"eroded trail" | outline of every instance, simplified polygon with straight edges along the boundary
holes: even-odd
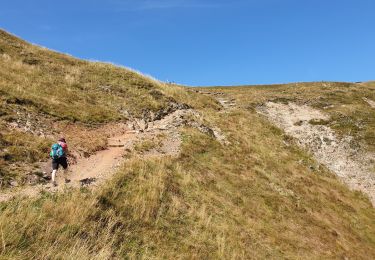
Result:
[[[120,165],[123,160],[123,156],[127,153],[127,149],[131,148],[138,137],[134,132],[130,132],[117,136],[109,138],[108,142],[109,144],[107,149],[98,152],[87,158],[82,158],[78,159],[76,164],[70,165],[69,169],[66,175],[64,174],[62,170],[58,170],[57,179],[58,187],[53,187],[50,183],[44,184],[40,184],[32,186],[19,187],[18,189],[13,189],[4,193],[0,194],[0,201],[7,201],[15,197],[34,197],[43,192],[54,192],[61,191],[68,188],[75,187],[73,188],[89,185],[95,185],[111,176],[111,174],[115,171],[116,167]],[[50,162],[46,162],[44,167],[47,171],[50,167]],[[70,183],[65,183],[64,176],[68,179]]]
[[[137,134],[133,132],[129,132],[119,136],[112,137],[108,139],[108,147],[106,150],[100,151],[90,157],[81,159],[77,164],[71,166],[68,174],[68,178],[71,182],[66,186],[71,186],[75,187],[94,184],[104,180],[120,165],[127,150],[129,151],[132,148],[133,144],[137,139]],[[59,177],[58,175],[59,182],[62,183],[62,175],[61,172]]]
[[[147,157],[173,155],[179,154],[179,147],[181,143],[179,134],[176,132],[178,128],[161,130],[153,127],[146,132],[130,131],[120,136],[112,137],[108,139],[108,148],[98,152],[86,158],[79,158],[75,164],[69,166],[69,170],[66,174],[61,170],[58,171],[56,179],[58,185],[55,187],[50,183],[31,186],[26,186],[12,189],[4,193],[0,193],[0,202],[8,201],[15,197],[33,198],[44,192],[60,192],[72,188],[87,187],[89,186],[94,187],[99,185],[104,181],[112,177],[116,170],[125,160],[124,156],[135,150],[134,146],[139,142],[145,142],[153,139],[160,134],[166,134],[166,137],[160,143],[160,147],[156,147],[141,155]],[[44,169],[50,169],[50,162],[46,162]],[[65,184],[65,177],[70,181]]]
[[[139,127],[140,123],[134,122],[137,127],[133,130],[123,128],[120,135],[108,138],[108,148],[98,152],[87,158],[78,158],[76,163],[70,166],[67,174],[65,176],[62,170],[58,171],[57,176],[58,187],[54,187],[49,182],[32,186],[25,186],[11,189],[0,194],[0,202],[4,201],[8,201],[16,197],[22,197],[29,198],[38,196],[42,192],[59,192],[68,189],[89,186],[94,187],[113,176],[116,172],[116,168],[126,160],[125,156],[130,153],[134,152],[143,158],[163,156],[177,156],[180,152],[181,138],[179,129],[184,126],[192,127],[217,139],[220,143],[225,144],[226,138],[217,127],[210,128],[202,123],[201,116],[198,112],[192,109],[179,109],[166,115],[161,119],[150,122]],[[50,173],[50,162],[44,164],[45,172]],[[65,183],[64,176],[70,181]],[[137,145],[141,147],[142,152]]]
[[[236,108],[237,104],[235,99],[231,97],[227,94],[223,92],[219,92],[211,91],[213,92],[207,91],[197,90],[196,92],[201,94],[209,96],[213,98],[222,106],[223,110],[222,112],[227,113],[231,110],[235,108]]]
[[[108,148],[98,152],[86,158],[79,158],[75,164],[69,166],[69,170],[66,174],[61,170],[58,171],[56,179],[58,185],[55,187],[50,183],[31,186],[27,186],[16,188],[0,194],[0,202],[8,201],[15,197],[21,197],[28,198],[35,197],[44,192],[58,192],[73,188],[85,187],[89,186],[94,187],[113,176],[116,170],[125,160],[124,156],[129,153],[135,150],[134,146],[139,142],[144,142],[152,140],[157,136],[162,134],[167,136],[160,143],[160,147],[156,147],[141,155],[147,157],[173,155],[178,155],[181,142],[177,128],[160,129],[155,127],[145,131],[129,131],[119,136],[112,137],[108,139]],[[50,162],[46,162],[44,169],[50,169]],[[70,181],[65,184],[65,177]],[[160,124],[156,124],[158,127]]]

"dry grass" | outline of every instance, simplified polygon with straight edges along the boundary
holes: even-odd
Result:
[[[5,32],[0,29],[0,134],[0,147],[8,146],[15,147],[0,153],[2,169],[1,176],[9,175],[11,164],[10,157],[14,161],[28,163],[48,158],[47,152],[52,139],[65,134],[74,152],[87,156],[96,151],[106,147],[106,138],[109,133],[101,131],[107,127],[101,125],[116,122],[122,122],[134,117],[141,117],[149,111],[155,112],[165,108],[172,102],[186,103],[191,106],[216,108],[216,104],[211,100],[203,98],[178,86],[168,85],[130,70],[105,63],[84,61],[29,44]],[[44,142],[36,138],[35,148],[29,141],[29,145],[19,145],[21,141],[17,143],[6,141],[19,139],[21,134],[10,129],[7,123],[22,121],[32,124],[39,132],[46,132],[49,142]],[[31,131],[27,131],[24,135],[26,140],[32,135],[38,135]],[[24,172],[27,165],[20,165],[20,173]],[[24,154],[27,154],[27,160],[23,160]],[[27,118],[32,113],[33,118]]]
[[[307,104],[321,110],[330,115],[331,119],[329,122],[324,122],[341,135],[349,135],[354,137],[358,144],[371,151],[375,151],[375,116],[374,109],[362,99],[367,98],[371,100],[375,100],[375,83],[372,82],[356,84],[352,83],[327,82],[315,82],[313,83],[297,83],[281,85],[247,86],[242,87],[220,88],[212,88],[212,90],[224,92],[234,97],[239,105],[243,108],[252,110],[257,106],[267,101],[284,102],[293,102],[301,104]]]
[[[359,102],[363,95],[374,100],[372,84],[360,86],[350,84],[320,83],[268,87],[219,89],[235,97],[240,108],[227,113],[216,113],[217,104],[212,99],[186,91],[180,87],[164,84],[107,64],[94,64],[46,51],[16,40],[0,31],[1,79],[0,84],[2,108],[0,115],[5,122],[15,108],[21,107],[36,113],[45,113],[55,118],[75,145],[81,148],[87,137],[101,132],[98,127],[83,125],[116,120],[124,117],[119,111],[124,109],[134,114],[143,114],[142,109],[159,109],[172,99],[196,107],[204,116],[205,123],[220,127],[232,145],[224,146],[212,138],[193,129],[183,129],[182,151],[178,158],[147,158],[129,157],[112,180],[96,190],[74,190],[59,194],[45,194],[38,199],[16,200],[0,204],[0,258],[9,259],[114,259],[118,258],[175,259],[375,259],[375,210],[362,194],[350,191],[327,170],[319,165],[294,144],[292,140],[256,113],[253,107],[267,100],[304,102],[317,107],[335,106],[324,110],[337,120],[328,124],[337,124],[337,131],[348,132],[356,124],[344,124],[353,120],[364,120],[365,105]],[[373,129],[371,118],[367,125],[357,131],[356,138],[371,147],[370,139],[359,138],[366,132],[371,138]],[[8,148],[2,141],[24,139],[27,144],[28,137],[12,138],[15,133],[4,126],[0,144]],[[68,98],[62,99],[51,90],[50,86],[65,90]],[[96,150],[97,146],[89,141],[83,149]],[[333,116],[339,112],[346,120]],[[25,47],[28,52],[21,54]],[[340,106],[344,101],[348,106]],[[101,138],[99,133],[94,139]]]
[[[119,135],[122,125],[106,125],[98,127],[88,127],[81,124],[65,123],[60,123],[55,127],[60,130],[61,134],[59,134],[69,140],[68,144],[71,149],[76,153],[83,157],[87,157],[98,151],[102,150],[106,148],[108,143],[108,138],[112,135]]]
[[[142,115],[145,110],[156,111],[165,107],[172,101],[186,102],[193,106],[214,106],[214,103],[195,94],[185,91],[181,87],[162,83],[130,70],[105,63],[81,61],[77,59],[28,44],[0,30],[0,92],[7,103],[14,103],[35,108],[40,112],[62,119],[92,123],[114,121],[127,118],[129,115],[137,117]]]
[[[141,141],[135,144],[134,148],[135,150],[136,151],[140,153],[149,151],[159,146],[159,143],[154,140],[143,140],[145,141]]]
[[[48,138],[43,138],[19,131],[0,131],[0,188],[7,186],[9,181],[16,180],[21,184],[27,172],[33,169],[33,164],[48,158],[49,148],[52,144],[52,140]],[[5,129],[0,127],[1,130]]]
[[[278,259],[282,258],[295,259],[347,258],[366,259],[375,257],[375,225],[374,221],[375,211],[361,194],[350,191],[325,169],[320,167],[306,154],[291,143],[285,143],[289,139],[255,113],[242,110],[232,111],[228,117],[223,114],[206,114],[207,120],[220,126],[228,135],[232,145],[224,148],[215,140],[192,129],[184,129],[182,152],[179,158],[149,159],[130,158],[123,166],[113,180],[94,193],[82,190],[51,197],[47,195],[34,202],[13,202],[3,205],[0,220],[3,236],[3,257],[30,258],[37,255],[43,259],[53,256],[64,258],[101,259],[120,258],[151,258],[162,259],[191,258]],[[25,230],[14,235],[14,230]]]

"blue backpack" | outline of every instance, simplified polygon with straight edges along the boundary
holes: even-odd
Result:
[[[65,156],[65,153],[61,145],[60,145],[56,143],[57,144],[53,144],[51,149],[50,156],[53,159],[57,159]]]

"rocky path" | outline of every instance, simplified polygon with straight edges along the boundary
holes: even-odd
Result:
[[[126,153],[126,147],[131,147],[133,143],[137,138],[136,134],[130,132],[119,136],[113,137],[108,140],[109,144],[107,149],[100,151],[93,155],[87,158],[82,158],[77,160],[77,163],[70,166],[66,176],[70,183],[65,183],[63,170],[58,170],[57,179],[58,186],[54,187],[49,183],[15,188],[5,193],[0,194],[0,202],[9,200],[15,197],[34,197],[43,192],[54,192],[61,191],[67,188],[75,188],[95,184],[106,179],[114,172],[116,168],[122,161],[123,157]],[[50,162],[47,162],[44,168],[49,169]]]
[[[99,185],[104,181],[110,178],[116,171],[116,170],[125,160],[124,156],[133,151],[137,142],[143,142],[151,139],[167,130],[151,129],[147,132],[131,131],[120,136],[109,138],[108,142],[109,144],[107,149],[98,152],[87,158],[81,158],[77,160],[77,163],[70,166],[66,176],[62,170],[58,171],[56,180],[58,185],[54,188],[51,183],[20,187],[14,188],[4,193],[0,193],[0,202],[8,201],[16,197],[20,197],[29,198],[38,196],[42,192],[49,192],[53,193],[63,191],[67,189],[83,187],[95,187]],[[160,144],[161,147],[155,148],[142,154],[142,157],[176,155],[179,153],[180,139],[179,133],[168,129],[167,136]],[[49,168],[50,162],[47,162],[45,168]],[[70,182],[65,183],[65,176]]]
[[[65,183],[63,172],[60,170],[57,175],[57,179],[58,187],[53,187],[50,183],[31,186],[16,187],[0,194],[0,202],[8,201],[16,197],[22,197],[29,198],[38,196],[42,192],[58,192],[73,188],[85,187],[95,187],[112,176],[116,172],[116,168],[123,163],[127,154],[133,152],[138,153],[136,145],[143,142],[155,143],[151,148],[141,152],[139,156],[143,158],[162,156],[177,156],[180,152],[181,138],[179,130],[181,126],[187,126],[195,128],[204,133],[213,136],[220,142],[224,144],[227,143],[225,137],[218,128],[211,128],[203,124],[199,113],[191,109],[179,109],[165,116],[161,119],[150,122],[140,127],[138,123],[134,122],[137,127],[133,130],[124,129],[122,134],[108,139],[108,148],[98,152],[87,158],[79,158],[76,163],[70,166],[67,175],[68,183]],[[50,162],[46,162],[44,167],[46,172],[50,171]]]
[[[232,98],[227,94],[223,92],[219,92],[213,91],[212,92],[208,91],[196,90],[196,92],[201,94],[209,96],[217,100],[223,108],[223,110],[222,112],[226,113],[237,106],[236,102],[234,98]]]
[[[129,132],[120,136],[109,138],[108,143],[108,149],[98,152],[90,157],[81,159],[78,164],[72,165],[69,175],[70,182],[68,186],[75,187],[83,186],[87,185],[96,184],[101,181],[105,180],[116,168],[123,161],[123,157],[126,153],[126,149],[131,149],[134,142],[137,138],[136,134],[132,132]],[[62,183],[62,176],[59,176],[59,182]],[[62,185],[60,185],[61,190]]]
[[[160,143],[161,147],[155,148],[142,155],[144,157],[156,156],[177,155],[179,152],[179,147],[181,143],[177,125],[174,127],[168,122],[176,119],[172,116],[154,123],[153,126],[145,130],[127,130],[121,135],[112,137],[108,139],[108,145],[107,149],[98,152],[87,158],[79,158],[76,163],[70,166],[66,176],[63,171],[59,170],[57,174],[57,187],[53,187],[51,183],[43,184],[39,184],[31,186],[16,187],[11,189],[6,192],[0,194],[0,202],[8,201],[16,197],[23,197],[28,198],[37,196],[43,192],[51,192],[51,193],[63,191],[70,188],[89,187],[93,187],[97,186],[104,181],[110,178],[116,171],[117,167],[121,165],[124,161],[124,156],[129,153],[134,151],[134,148],[137,142],[142,142],[153,139],[157,136],[162,134],[166,136]],[[50,162],[46,162],[43,167],[48,173],[50,170]],[[70,182],[65,183],[65,176]]]

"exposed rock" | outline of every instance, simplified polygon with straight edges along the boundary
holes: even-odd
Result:
[[[20,107],[16,107],[14,113],[17,116],[7,119],[7,126],[11,129],[13,129],[24,132],[31,133],[35,135],[40,136],[53,135],[53,119],[43,114],[38,114],[30,112],[25,109]]]
[[[136,128],[137,129],[143,131],[148,128],[148,122],[144,119],[137,119],[135,120],[136,126],[135,124]]]
[[[131,115],[126,109],[122,108],[120,110],[119,108],[119,113],[125,117],[127,118],[131,118]]]
[[[100,85],[99,88],[107,92],[111,92],[112,88],[111,90],[111,86],[107,85]]]
[[[23,181],[29,185],[24,187],[20,191],[16,190],[7,194],[0,194],[0,201],[5,201],[16,195],[20,195],[29,197],[38,195],[40,190],[47,190],[50,192],[56,192],[62,190],[66,185],[73,187],[96,186],[111,175],[119,164],[121,160],[126,159],[129,154],[134,152],[134,146],[137,141],[144,139],[154,141],[155,145],[150,146],[150,149],[144,152],[141,156],[177,156],[180,152],[180,147],[182,142],[179,130],[180,127],[187,126],[193,127],[204,133],[216,138],[224,144],[225,137],[221,133],[220,129],[210,127],[203,123],[203,117],[196,111],[183,104],[179,104],[171,102],[169,106],[157,112],[145,111],[144,113],[145,117],[136,119],[130,117],[127,124],[122,124],[122,129],[129,127],[119,135],[114,135],[108,139],[108,149],[101,151],[94,155],[88,154],[86,159],[84,154],[78,154],[73,152],[73,157],[69,157],[70,163],[73,163],[67,176],[71,178],[73,182],[55,187],[45,184],[50,181],[50,177],[46,172],[34,173],[29,173]],[[28,131],[33,131],[34,123],[32,120],[19,121],[15,120],[13,126],[18,128],[22,128]],[[57,178],[58,180],[66,176],[58,174]],[[15,182],[11,182],[12,186],[19,185]],[[41,168],[48,172],[47,168]]]
[[[164,131],[171,129],[175,129],[182,126],[187,126],[195,128],[203,133],[215,138],[221,143],[226,145],[230,143],[226,141],[226,137],[222,134],[220,129],[216,127],[214,128],[208,126],[202,123],[202,116],[196,111],[192,109],[184,109],[180,110],[177,110],[172,113],[167,115],[163,119],[154,121],[153,124],[153,128]]]
[[[129,121],[127,124],[127,127],[131,130],[136,130],[136,127],[134,122]]]
[[[82,187],[90,185],[96,181],[96,178],[86,178],[81,180],[80,179],[80,183]]]
[[[352,137],[348,136],[340,138],[335,133],[329,126],[313,124],[309,122],[320,121],[325,121],[330,118],[320,111],[306,105],[301,106],[293,103],[284,104],[269,102],[257,109],[258,112],[266,116],[272,123],[281,128],[289,135],[295,138],[301,146],[306,148],[313,154],[317,161],[324,165],[342,179],[350,188],[362,191],[368,195],[375,207],[375,175],[372,169],[373,165],[371,160],[375,156],[362,152],[358,144],[355,144]]]
[[[369,99],[364,97],[363,100],[367,103],[368,103],[370,107],[375,109],[375,101]]]
[[[14,180],[10,180],[8,183],[10,186],[14,187],[18,187],[19,186],[18,182]]]
[[[163,119],[163,118],[176,111],[181,110],[186,110],[191,108],[189,105],[185,104],[178,103],[174,102],[170,102],[166,107],[156,112],[150,111],[147,110],[143,112],[143,117],[141,118],[147,122],[150,122]]]
[[[27,175],[25,179],[25,183],[29,185],[36,185],[41,183],[45,183],[47,181],[43,178],[43,174],[42,174],[31,173]]]

